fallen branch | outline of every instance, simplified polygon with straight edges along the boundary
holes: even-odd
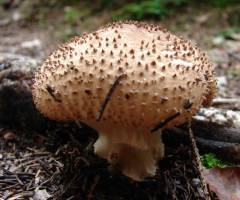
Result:
[[[239,162],[240,160],[240,144],[238,143],[234,143],[217,141],[205,139],[197,137],[196,140],[199,148],[202,153],[214,152],[217,155],[222,158],[230,161],[234,161]]]
[[[229,142],[223,141],[218,141],[205,138],[198,137],[199,132],[196,127],[194,128],[192,127],[196,140],[197,145],[201,153],[207,153],[211,152],[214,153],[224,160],[234,161],[239,162],[240,160],[240,143]],[[185,143],[183,144],[189,143],[188,140],[188,134],[186,129],[181,127],[182,128],[175,128],[177,127],[170,129],[164,131],[163,138],[164,142],[167,146],[174,147],[178,144],[181,143]],[[239,131],[238,134],[240,133]]]
[[[213,99],[212,107],[213,106],[217,108],[220,108],[230,110],[238,110],[239,112],[240,108],[240,99],[234,98],[215,98],[217,99]]]
[[[205,121],[197,120],[196,119],[192,121],[192,127],[194,131],[194,134],[198,137],[215,141],[219,141],[233,143],[239,143],[240,145],[240,128],[236,128],[228,127],[214,123],[209,121]]]

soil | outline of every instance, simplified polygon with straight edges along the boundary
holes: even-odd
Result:
[[[12,101],[4,104],[8,106],[1,115],[0,130],[0,199],[47,199],[119,199],[152,199],[206,199],[202,190],[199,174],[189,140],[176,146],[166,145],[166,157],[158,163],[159,168],[155,176],[140,183],[129,180],[114,169],[110,169],[106,162],[93,154],[93,144],[97,137],[97,133],[85,125],[73,123],[64,124],[54,122],[44,118],[35,110],[30,92],[32,73],[29,73],[29,82],[23,82],[29,86],[29,93],[20,93],[22,85],[18,85],[14,91],[5,90],[2,99],[11,97]],[[209,20],[215,17],[211,12],[200,12],[197,16],[193,17],[188,14],[165,21],[165,26],[173,31],[198,43],[204,49],[216,65],[216,75],[223,77],[220,79],[218,96],[239,98],[240,90],[238,86],[240,82],[240,59],[239,55],[240,49],[240,41],[239,36],[235,35],[230,38],[222,38],[217,35],[223,28],[230,28],[227,22],[213,27],[208,25]],[[56,31],[52,28],[40,28],[37,24],[27,23],[21,20],[5,22],[2,20],[7,19],[15,12],[9,12],[7,16],[0,20],[0,70],[11,67],[15,58],[23,57],[26,62],[22,61],[21,65],[30,60],[39,63],[59,44],[60,39],[56,37]],[[14,101],[17,97],[24,100],[19,105],[15,105]],[[84,28],[80,25],[75,32],[82,33]],[[99,24],[105,23],[107,15],[103,14],[103,20]],[[19,75],[16,80],[22,79]],[[96,20],[93,16],[94,25]],[[22,109],[27,107],[27,111]],[[36,119],[34,123],[31,119]]]

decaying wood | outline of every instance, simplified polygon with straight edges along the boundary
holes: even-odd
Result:
[[[196,139],[198,146],[201,151],[201,152],[206,153],[213,152],[221,158],[222,158],[226,160],[239,162],[240,160],[240,144],[238,143],[234,143],[218,141],[210,140],[197,137]]]
[[[225,141],[221,141],[221,137],[216,137],[212,140],[206,137],[205,138],[201,137],[202,133],[207,135],[207,132],[204,133],[198,130],[202,124],[203,123],[196,125],[192,126],[192,129],[194,133],[197,145],[201,153],[207,153],[211,152],[214,153],[224,160],[234,161],[239,162],[240,160],[240,143],[236,142],[229,142]],[[180,142],[184,143],[188,143],[188,135],[186,127],[177,127],[167,130],[165,130],[163,135],[164,143],[168,146],[174,146]],[[236,133],[236,135],[240,135],[240,129],[234,129],[234,133]],[[226,134],[230,131],[226,127]],[[232,140],[233,141],[234,141],[235,136]]]
[[[196,136],[202,138],[209,139],[209,140],[226,142],[233,143],[239,143],[240,145],[240,128],[236,128],[228,127],[214,123],[209,121],[193,120],[192,123],[192,127]]]

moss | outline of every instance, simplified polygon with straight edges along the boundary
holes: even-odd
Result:
[[[205,155],[201,156],[201,158],[203,165],[207,168],[220,167],[222,168],[230,166],[234,165],[230,162],[224,161],[219,159],[219,157],[218,159],[216,155],[212,153],[207,153],[209,154],[203,154]]]

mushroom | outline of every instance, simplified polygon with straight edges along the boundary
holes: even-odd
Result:
[[[113,166],[120,170],[125,175],[137,181],[141,181],[146,177],[156,175],[157,163],[164,155],[164,145],[161,139],[161,130],[186,122],[196,113],[201,106],[209,106],[215,94],[215,83],[212,65],[205,54],[200,51],[196,46],[185,40],[174,35],[157,25],[131,21],[112,23],[94,32],[77,37],[62,45],[51,55],[44,62],[36,74],[33,86],[33,96],[36,106],[45,116],[58,121],[69,121],[78,120],[97,130],[100,136],[94,145],[94,150],[97,155],[107,160]]]

